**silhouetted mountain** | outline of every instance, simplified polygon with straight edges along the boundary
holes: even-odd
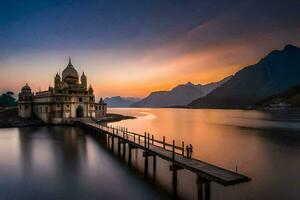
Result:
[[[15,98],[13,97],[13,93],[11,92],[6,92],[8,93],[3,93],[0,97],[0,107],[10,107],[17,106],[17,103]]]
[[[108,104],[106,105],[109,107],[128,107],[132,104],[139,101],[140,100],[139,98],[131,97],[124,97],[117,96],[113,97],[109,97],[104,99],[104,102]]]
[[[300,85],[296,85],[283,92],[280,93],[267,98],[262,101],[258,102],[256,105],[259,107],[265,108],[282,107],[300,107]]]
[[[152,92],[150,95],[138,102],[133,104],[132,107],[166,107],[175,106],[186,105],[195,99],[202,97],[206,95],[214,89],[218,87],[227,81],[232,77],[230,76],[218,82],[214,82],[206,85],[200,85],[202,84],[194,85],[193,83],[189,82],[185,84],[179,85],[169,91],[160,91]]]
[[[291,45],[287,45],[282,51],[272,51],[271,53],[254,65],[246,67],[238,72],[227,82],[206,96],[196,100],[189,104],[189,107],[196,108],[243,108],[252,106],[257,102],[277,93],[281,92],[292,86],[300,83],[299,73],[300,75],[300,48]]]

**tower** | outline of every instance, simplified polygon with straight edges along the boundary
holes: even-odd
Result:
[[[94,91],[91,85],[90,84],[88,91],[89,94],[92,95],[93,95]]]
[[[32,103],[33,93],[31,92],[31,88],[29,87],[27,83],[26,84],[24,87],[23,86],[20,93],[19,94],[19,100],[18,102],[19,106],[18,111],[18,115],[23,118],[28,118],[32,117]]]
[[[87,87],[87,78],[85,74],[84,75],[84,71],[81,77],[81,84],[84,88],[86,91]]]
[[[60,87],[61,83],[61,78],[59,74],[57,73],[54,79],[54,88],[56,88]]]

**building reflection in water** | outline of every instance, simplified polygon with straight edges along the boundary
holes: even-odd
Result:
[[[42,181],[41,179],[47,180],[45,184],[54,183],[58,180],[56,179],[66,180],[73,185],[79,182],[78,177],[72,175],[81,173],[81,163],[85,163],[87,154],[86,141],[86,136],[80,131],[78,131],[76,127],[53,127],[35,127],[19,129],[19,139],[20,157],[21,163],[20,163],[22,174],[24,178],[28,177],[31,181]]]

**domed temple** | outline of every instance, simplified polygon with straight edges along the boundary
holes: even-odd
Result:
[[[71,58],[69,58],[69,62],[67,66],[63,71],[61,77],[58,72],[54,78],[54,87],[49,87],[48,91],[41,91],[34,94],[27,83],[21,90],[19,94],[19,116],[24,118],[37,117],[48,123],[62,123],[74,118],[83,118],[88,117],[96,119],[99,119],[106,116],[107,105],[101,100],[97,103],[96,103],[93,89],[91,85],[87,88],[87,76],[83,73],[80,78],[80,83],[79,80],[79,75],[77,71],[71,63]]]

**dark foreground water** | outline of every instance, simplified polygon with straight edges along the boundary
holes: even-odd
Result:
[[[240,199],[244,200],[261,199],[300,199],[300,118],[298,113],[269,113],[253,111],[225,110],[196,110],[174,109],[110,109],[110,112],[122,113],[137,116],[136,120],[128,120],[111,124],[125,126],[134,131],[141,133],[147,131],[159,138],[166,136],[167,140],[175,139],[180,146],[182,139],[187,143],[193,143],[195,157],[232,170],[238,165],[238,171],[252,178],[250,182],[234,186],[225,187],[212,183],[212,199]],[[98,139],[87,134],[80,128],[64,127],[34,127],[36,128],[6,129],[0,129],[0,199],[170,199],[168,194],[171,190],[171,173],[169,169],[169,163],[158,158],[156,174],[152,170],[152,158],[149,159],[149,180],[144,180],[142,175],[144,167],[142,152],[134,150],[132,156],[133,166],[130,170],[127,164],[107,150],[104,144],[100,144]],[[178,175],[178,191],[182,199],[196,199],[196,175],[185,170],[179,170]]]
[[[6,200],[15,199],[101,199],[162,199],[169,198],[163,192],[159,191],[148,183],[135,173],[117,160],[101,145],[93,138],[85,134],[80,128],[64,127],[35,127],[37,128],[5,129],[0,129],[0,199]]]

